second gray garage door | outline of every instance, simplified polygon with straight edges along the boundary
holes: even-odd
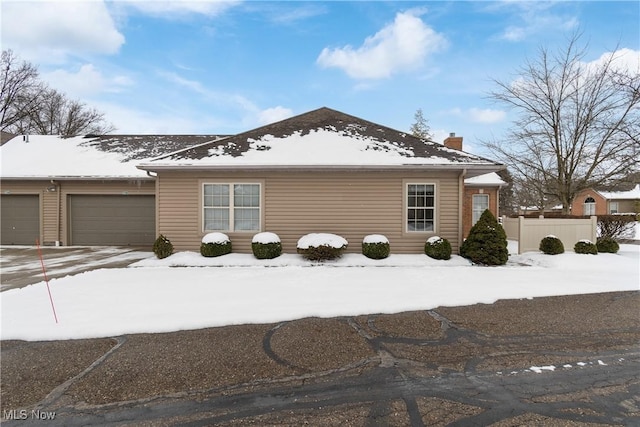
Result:
[[[155,196],[143,196],[137,195],[131,196],[109,195],[70,195],[69,200],[69,218],[71,245],[114,245],[137,246],[152,246],[155,239]]]

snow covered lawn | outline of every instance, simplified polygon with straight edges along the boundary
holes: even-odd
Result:
[[[455,306],[492,302],[499,300],[573,294],[636,290],[640,289],[640,245],[622,245],[619,254],[580,255],[570,252],[553,256],[534,252],[510,256],[509,263],[502,267],[471,266],[466,260],[456,256],[447,261],[435,261],[423,255],[393,255],[383,260],[372,260],[358,254],[347,254],[338,260],[317,265],[306,261],[299,255],[287,254],[272,260],[257,260],[251,255],[231,254],[215,258],[205,258],[194,252],[180,252],[162,260],[151,258],[140,261],[128,268],[96,270],[49,281],[59,323],[55,323],[45,282],[0,293],[2,313],[1,339],[48,340],[115,336],[128,333],[163,332],[247,323],[270,323],[312,316],[325,317],[431,309],[440,306]]]

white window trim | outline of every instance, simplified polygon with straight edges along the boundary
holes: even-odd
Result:
[[[439,202],[438,199],[438,190],[436,182],[427,182],[405,181],[403,187],[403,229],[405,233],[414,235],[419,234],[427,235],[431,234],[432,235],[437,234],[437,226]],[[408,225],[409,221],[408,214],[409,209],[408,202],[408,187],[411,185],[432,185],[434,189],[433,226],[433,230],[426,230],[422,231],[416,230],[410,230]]]
[[[262,182],[235,180],[233,181],[202,181],[200,188],[200,212],[199,216],[200,220],[200,226],[202,233],[216,232],[235,233],[254,234],[263,231],[263,213],[264,199],[263,190],[264,186]],[[238,184],[247,185],[258,185],[259,189],[259,198],[258,215],[259,221],[257,230],[234,230],[234,212],[235,207],[233,205],[233,186]],[[229,186],[229,230],[209,230],[205,228],[205,217],[204,213],[206,208],[204,204],[205,185],[225,185]]]
[[[609,204],[609,214],[615,214],[619,213],[619,203],[616,201],[610,201]]]

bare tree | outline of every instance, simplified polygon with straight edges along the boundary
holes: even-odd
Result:
[[[39,107],[40,97],[45,85],[39,80],[37,68],[31,64],[24,61],[20,62],[15,55],[12,50],[2,51],[1,61],[0,110],[0,130],[5,131],[12,132],[15,125],[20,122],[28,122],[28,118]]]
[[[105,134],[114,130],[113,126],[105,121],[104,114],[94,109],[88,107],[79,101],[68,99],[65,95],[53,90],[47,90],[42,97],[41,108],[30,117],[30,125],[36,133],[53,135],[70,136],[86,134]]]
[[[563,207],[563,213],[568,213],[571,201],[578,192],[586,188],[616,181],[638,167],[637,154],[640,137],[640,70],[625,70],[616,63],[616,51],[606,54],[599,62],[584,63],[585,49],[578,46],[580,36],[576,34],[569,41],[566,48],[554,55],[542,47],[538,58],[528,62],[519,71],[517,80],[511,82],[495,81],[498,89],[490,94],[491,98],[515,110],[519,114],[505,140],[485,142],[485,146],[498,158],[508,165],[517,180],[537,188],[547,196],[559,200]]]
[[[418,109],[414,115],[414,122],[411,126],[410,130],[411,134],[422,139],[428,140],[432,140],[433,137],[430,131],[430,126],[428,125],[428,121],[424,118],[423,114],[422,109]]]
[[[1,121],[1,130],[17,134],[27,134],[31,133],[51,135],[71,136],[85,134],[105,134],[111,132],[116,128],[106,121],[104,114],[77,100],[70,100],[66,95],[48,87],[39,79],[36,67],[27,62],[19,62],[11,50],[2,52],[2,95],[0,107]]]

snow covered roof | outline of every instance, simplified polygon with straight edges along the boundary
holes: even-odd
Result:
[[[144,170],[181,169],[202,169],[272,167],[375,167],[424,166],[455,169],[468,169],[471,175],[499,170],[502,166],[490,160],[468,153],[448,148],[438,143],[423,140],[414,136],[324,107],[282,121],[239,134],[159,157],[149,162],[144,162],[138,166]]]
[[[498,174],[494,172],[480,175],[470,178],[466,178],[464,181],[465,185],[476,186],[481,186],[485,185],[490,186],[499,186],[506,185],[506,182],[502,180]]]
[[[4,179],[9,178],[20,178],[24,179],[45,178],[91,179],[100,178],[146,178],[147,173],[135,167],[140,161],[215,139],[220,137],[211,135],[111,135],[63,138],[58,136],[29,135],[27,140],[23,135],[13,138],[0,146],[0,177]]]
[[[637,184],[633,189],[626,191],[597,191],[606,199],[640,199],[640,184]]]

